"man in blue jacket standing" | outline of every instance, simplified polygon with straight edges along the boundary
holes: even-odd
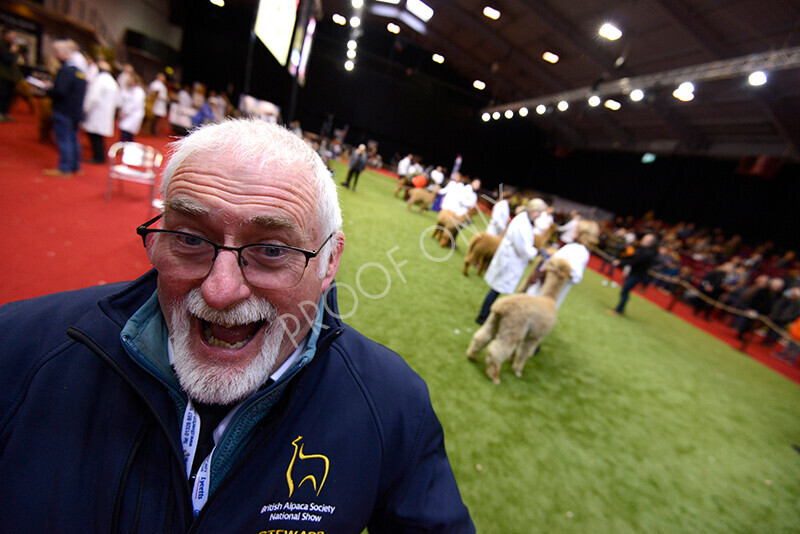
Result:
[[[0,470],[5,491],[0,504],[0,532],[275,532],[360,533],[366,527],[371,532],[475,532],[445,453],[442,429],[431,406],[426,386],[398,355],[357,333],[340,321],[333,282],[345,244],[336,187],[325,165],[305,143],[281,127],[259,121],[239,120],[204,127],[178,142],[163,175],[164,213],[137,228],[154,269],[135,282],[94,288],[15,303],[0,308]]]
[[[48,90],[48,95],[53,99],[53,110],[52,117],[54,134],[59,153],[59,163],[57,168],[43,170],[46,175],[68,178],[80,171],[81,155],[81,147],[78,137],[78,128],[83,116],[83,102],[87,86],[86,76],[74,65],[69,61],[70,57],[75,50],[73,43],[66,40],[57,40],[52,44],[55,57],[61,62],[61,66],[56,75],[52,88]]]

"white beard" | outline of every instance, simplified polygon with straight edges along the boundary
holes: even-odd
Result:
[[[266,298],[254,296],[225,310],[215,310],[206,304],[198,287],[172,306],[171,317],[173,359],[172,363],[181,386],[193,400],[207,404],[228,405],[241,401],[256,392],[270,376],[278,356],[283,336],[283,327],[276,310]],[[263,343],[257,356],[243,366],[235,366],[229,363],[209,362],[199,362],[190,349],[191,315],[209,322],[230,326],[266,321]]]

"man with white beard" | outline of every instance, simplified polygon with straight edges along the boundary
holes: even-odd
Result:
[[[0,532],[66,531],[219,532],[305,531],[324,532],[475,532],[444,451],[443,434],[423,382],[396,354],[357,333],[339,320],[334,280],[345,242],[335,184],[322,161],[305,143],[280,126],[254,120],[236,120],[204,127],[176,143],[163,177],[164,212],[137,228],[154,269],[133,283],[115,284],[10,304],[0,308],[0,342],[5,349],[0,396],[0,469],[9,498],[0,501]]]

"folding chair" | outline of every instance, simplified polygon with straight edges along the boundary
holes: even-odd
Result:
[[[108,154],[110,159],[109,174],[105,199],[110,200],[114,180],[121,180],[150,185],[150,203],[153,204],[155,200],[157,171],[161,164],[163,157],[160,152],[149,146],[134,142],[116,142],[110,148]]]

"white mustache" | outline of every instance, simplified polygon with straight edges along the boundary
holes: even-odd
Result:
[[[271,303],[262,297],[254,296],[229,308],[222,310],[212,308],[205,303],[200,288],[194,288],[185,296],[185,306],[189,313],[200,319],[208,322],[230,327],[231,326],[250,324],[263,321],[274,322],[277,318],[277,311]]]

